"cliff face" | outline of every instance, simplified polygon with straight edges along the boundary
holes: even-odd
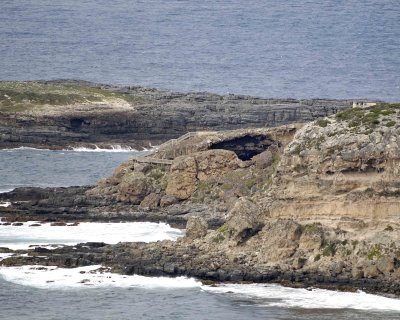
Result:
[[[318,100],[266,99],[234,95],[222,96],[206,93],[174,93],[136,87],[126,87],[122,88],[78,82],[42,82],[37,86],[25,88],[23,82],[13,91],[0,91],[7,99],[0,99],[0,147],[27,145],[62,147],[77,144],[120,144],[135,147],[153,145],[184,134],[189,131],[216,130],[226,130],[242,128],[271,127],[296,122],[306,122],[335,113],[350,107],[352,102],[347,100]],[[57,93],[55,100],[43,101],[42,97],[50,88]],[[19,92],[28,90],[21,99]],[[70,93],[72,84],[75,90]],[[14,101],[16,108],[12,107]],[[78,100],[75,96],[82,97]],[[39,107],[34,103],[40,103]]]
[[[274,128],[250,129],[206,134],[181,141],[176,145],[167,144],[150,157],[154,159],[170,159],[166,164],[140,162],[144,159],[133,159],[121,165],[112,176],[98,183],[94,188],[85,189],[75,204],[102,202],[104,207],[97,214],[108,216],[113,204],[118,206],[119,217],[132,215],[128,208],[140,207],[142,219],[176,217],[187,222],[187,236],[175,242],[167,241],[149,244],[129,244],[106,247],[95,255],[72,248],[49,252],[45,256],[13,257],[3,260],[3,264],[11,265],[43,263],[61,265],[75,261],[73,265],[103,263],[118,272],[154,275],[187,275],[214,280],[284,281],[304,283],[308,285],[331,285],[342,288],[347,286],[400,294],[400,166],[400,104],[380,104],[363,109],[350,109],[305,125],[291,125]],[[5,195],[3,201],[14,201]],[[44,198],[41,202],[44,206],[48,203]],[[14,210],[14,203],[6,210]]]
[[[400,133],[399,119],[400,109],[398,105],[382,105],[365,109],[352,109],[339,113],[332,117],[308,124],[298,132],[283,154],[277,173],[271,196],[276,200],[271,210],[271,215],[275,217],[290,217],[302,220],[326,220],[335,221],[335,225],[350,229],[362,225],[373,225],[377,223],[399,223],[400,193],[400,142],[398,138]]]
[[[383,285],[390,292],[400,293],[400,219],[400,184],[400,142],[397,138],[400,132],[400,106],[395,104],[381,104],[367,109],[351,109],[327,118],[315,121],[293,131],[276,128],[264,133],[264,141],[269,141],[265,151],[256,155],[249,161],[240,161],[233,151],[223,150],[200,151],[186,148],[187,155],[176,157],[166,177],[166,195],[175,196],[175,201],[191,202],[204,201],[212,208],[213,201],[226,208],[220,214],[224,224],[216,230],[207,232],[207,225],[203,219],[210,219],[206,212],[196,212],[191,215],[187,227],[188,236],[175,244],[164,244],[162,249],[186,254],[185,262],[171,256],[171,252],[164,257],[154,244],[139,250],[141,257],[163,256],[156,261],[144,267],[133,256],[129,263],[131,272],[156,272],[167,265],[163,272],[167,274],[189,274],[219,280],[281,280],[288,277],[293,281],[304,281],[314,285],[319,283],[354,284],[361,287],[371,284],[377,288]],[[205,138],[206,144],[197,144],[198,148],[215,145],[236,149],[233,138],[219,135],[219,139]],[[236,132],[236,141],[243,142],[243,133]],[[99,185],[97,191],[102,194],[104,185]]]

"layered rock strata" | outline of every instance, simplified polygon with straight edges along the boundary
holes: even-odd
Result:
[[[189,131],[228,130],[243,128],[272,127],[290,123],[311,121],[317,118],[326,116],[351,107],[352,101],[346,100],[325,100],[321,99],[305,100],[283,99],[269,99],[232,95],[222,96],[209,93],[176,93],[138,87],[118,87],[75,81],[59,81],[43,82],[13,83],[13,91],[2,89],[4,82],[0,82],[0,148],[24,146],[63,148],[80,145],[91,147],[95,145],[106,147],[117,144],[135,148],[148,147],[182,135]],[[54,98],[54,105],[42,97],[49,87]],[[82,99],[73,98],[82,91]],[[19,91],[28,90],[21,98]],[[92,95],[90,100],[84,101],[88,94]],[[14,101],[17,107],[10,107]],[[72,85],[75,91],[70,91]],[[33,103],[42,103],[37,106]],[[23,84],[29,85],[28,89]]]
[[[45,259],[30,250],[27,257],[11,257],[2,261],[4,265],[41,264],[72,266],[102,263],[116,272],[150,275],[188,275],[207,280],[228,281],[273,281],[335,287],[343,289],[354,288],[400,295],[400,194],[399,175],[400,143],[397,138],[400,132],[400,104],[379,104],[364,109],[356,108],[301,126],[286,126],[280,128],[233,132],[218,136],[214,133],[196,139],[202,140],[195,144],[186,141],[172,150],[162,150],[152,157],[171,157],[173,164],[162,170],[156,165],[133,160],[124,164],[109,178],[101,182],[94,188],[85,190],[85,197],[92,199],[103,197],[104,201],[164,208],[187,206],[205,205],[207,209],[187,216],[187,236],[175,242],[167,241],[149,244],[124,244],[113,246],[102,245],[91,254],[82,249],[65,248],[46,253]],[[210,231],[210,209],[219,207],[220,226]],[[250,146],[248,137],[261,137],[264,142]],[[245,153],[256,150],[250,161],[240,159],[244,149]],[[229,150],[212,149],[216,144]],[[170,154],[179,150],[175,158]],[[267,149],[258,150],[262,144]]]

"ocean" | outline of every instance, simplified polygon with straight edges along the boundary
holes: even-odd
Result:
[[[230,93],[281,98],[361,98],[400,101],[400,2],[391,0],[325,0],[284,1],[156,0],[2,0],[0,6],[0,80],[79,79],[118,85],[136,85],[183,92],[192,91],[207,91],[222,94]],[[206,286],[194,279],[149,278],[137,276],[124,276],[94,272],[95,267],[84,269],[24,268],[0,268],[0,319],[147,319],[352,319],[400,319],[400,300],[370,295],[361,292],[351,293],[286,288],[275,285],[228,284],[215,287]],[[135,152],[116,152],[54,151],[22,148],[0,151],[0,193],[22,186],[64,186],[92,184],[111,173],[118,164],[132,156]],[[155,241],[163,239],[175,239],[183,233],[164,224],[82,224],[67,234],[62,227],[41,226],[32,231],[28,223],[20,227],[0,226],[0,243],[17,249],[36,244],[45,245],[73,244],[82,241]]]
[[[195,1],[191,0],[85,0],[2,0],[0,8],[0,79],[14,80],[75,78],[110,84],[135,85],[180,91],[207,91],[224,94],[230,93],[282,98],[364,98],[400,101],[400,2],[395,0],[284,0],[232,0],[228,1],[212,0]]]

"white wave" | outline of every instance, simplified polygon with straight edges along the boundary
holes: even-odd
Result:
[[[111,148],[99,148],[99,147],[95,145],[95,148],[79,147],[72,147],[72,150],[63,150],[66,151],[85,152],[140,152],[139,150],[126,146],[124,147],[120,145],[112,145]],[[148,150],[144,150],[142,151],[146,151]]]
[[[103,242],[113,244],[120,242],[151,242],[161,240],[176,240],[178,237],[183,236],[184,232],[178,229],[173,228],[167,224],[163,223],[138,222],[124,223],[81,223],[77,226],[52,226],[48,223],[37,226],[31,226],[39,222],[31,221],[25,223],[21,226],[8,226],[0,225],[0,246],[7,247],[13,249],[24,249],[34,245],[63,244],[72,245],[84,242]]]
[[[149,277],[134,275],[130,276],[111,273],[98,265],[92,266],[76,268],[62,268],[42,266],[0,267],[0,276],[5,280],[12,283],[44,289],[69,289],[87,287],[138,287],[151,289],[154,288],[186,288],[201,287],[201,283],[191,278],[180,277],[176,278],[160,277]]]
[[[52,151],[54,150],[47,149],[28,147],[20,146],[22,147],[10,148],[0,149],[3,151],[10,151],[27,150],[44,151]]]
[[[142,150],[138,150],[127,146],[115,145],[111,145],[110,148],[101,148],[94,144],[94,148],[80,147],[72,147],[69,149],[54,150],[41,148],[25,147],[9,148],[1,149],[4,151],[15,151],[24,150],[41,151],[64,152],[68,151],[71,152],[145,152],[153,150],[151,149],[143,148]]]
[[[0,202],[0,207],[7,207],[11,205],[11,202]]]
[[[13,191],[15,188],[9,188],[5,189],[0,189],[0,193],[5,193]]]
[[[259,305],[289,308],[322,309],[346,309],[344,308],[364,310],[400,311],[400,300],[398,299],[384,297],[365,293],[360,291],[356,292],[345,292],[317,289],[302,289],[285,287],[278,285],[250,284],[223,284],[215,287],[202,286],[203,290],[210,292],[227,294],[247,298],[252,300],[256,299]]]

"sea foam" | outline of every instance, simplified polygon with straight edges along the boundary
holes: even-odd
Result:
[[[146,242],[151,242],[161,240],[175,240],[179,237],[184,235],[184,231],[173,228],[169,225],[164,223],[137,222],[125,223],[81,223],[76,226],[52,226],[48,223],[35,226],[39,222],[31,221],[22,224],[22,226],[0,225],[0,247],[7,247],[11,249],[25,249],[33,245],[38,245],[61,244],[72,245],[84,242],[104,242],[110,244],[114,244],[120,242],[133,242],[137,241]]]
[[[346,309],[344,308],[363,310],[400,311],[400,300],[366,293],[361,291],[355,292],[344,292],[319,289],[304,289],[285,287],[279,285],[251,284],[225,284],[214,287],[204,286],[201,288],[206,291],[215,293],[226,294],[247,299],[252,302],[256,301],[260,306],[291,308],[318,309]]]
[[[140,152],[139,150],[129,147],[124,147],[120,145],[112,145],[111,148],[101,148],[97,146],[94,147],[96,148],[77,147],[73,147],[72,150],[63,150],[65,151],[84,152]],[[141,151],[147,151],[147,149],[143,150]]]
[[[0,207],[7,207],[11,205],[11,203],[9,202],[0,202]]]
[[[311,290],[285,287],[278,285],[252,284],[223,284],[215,286],[207,286],[192,278],[180,277],[175,278],[163,277],[148,277],[136,275],[121,275],[112,273],[107,269],[99,265],[75,268],[62,268],[42,266],[0,267],[0,276],[6,281],[21,285],[43,289],[66,290],[81,288],[118,287],[122,288],[137,287],[148,289],[195,288],[213,294],[222,294],[229,297],[240,298],[241,304],[255,305],[259,307],[273,307],[315,309],[348,309],[380,311],[400,312],[400,300],[359,292],[343,292],[318,289]]]
[[[75,268],[62,268],[43,266],[2,267],[0,267],[0,276],[6,281],[21,285],[44,289],[68,289],[88,287],[139,287],[151,289],[154,288],[186,288],[201,287],[200,283],[192,278],[180,277],[176,278],[162,277],[148,277],[136,275],[129,276],[111,273],[98,265],[96,266],[91,266]]]

